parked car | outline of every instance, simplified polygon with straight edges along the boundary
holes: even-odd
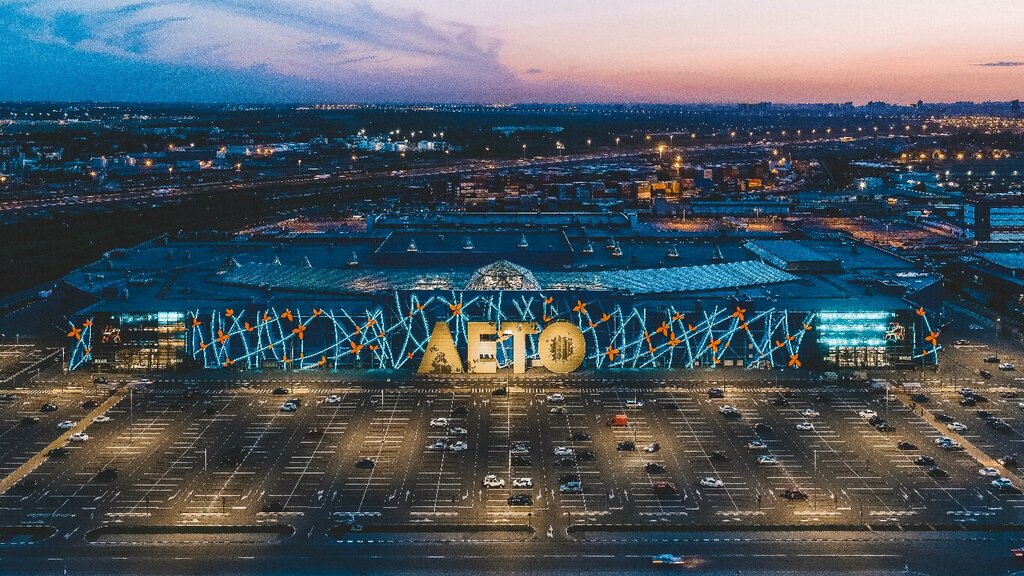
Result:
[[[759,465],[774,465],[779,463],[776,457],[769,455],[763,455],[758,457],[757,461]]]
[[[528,494],[517,494],[513,495],[510,495],[507,500],[509,506],[531,506],[533,502],[532,496]]]
[[[725,398],[725,393],[724,389],[718,387],[714,387],[708,389],[707,393],[709,398],[716,399]]]
[[[517,488],[532,488],[533,486],[532,478],[526,477],[520,477],[512,480],[512,487]]]
[[[720,488],[724,487],[724,482],[717,478],[711,477],[704,477],[699,481],[699,485],[706,488]]]
[[[661,447],[660,448],[660,443],[656,442],[650,442],[644,449],[645,452],[650,453],[654,453],[659,451]]]
[[[669,482],[665,481],[657,481],[652,483],[652,489],[655,494],[676,494],[677,490],[675,485]]]
[[[808,422],[803,422],[796,425],[796,429],[802,431],[814,431],[814,425]]]
[[[616,448],[620,451],[636,451],[636,446],[634,442],[628,440],[624,441],[618,442]]]
[[[69,438],[70,441],[75,442],[86,442],[91,438],[83,432],[77,432],[79,433],[72,434]]]
[[[781,497],[788,500],[805,500],[809,497],[804,491],[794,488],[788,488],[779,493]]]
[[[931,456],[925,455],[920,455],[913,460],[914,464],[921,466],[930,466],[935,464],[935,460]]]
[[[99,481],[103,481],[105,482],[114,480],[118,477],[119,473],[117,468],[110,467],[106,467],[96,474],[95,479]]]
[[[1014,371],[1016,366],[1012,363],[1006,362],[1004,363],[999,364],[998,369],[1002,371]]]
[[[645,466],[645,472],[650,473],[664,473],[667,469],[664,463],[658,462],[648,462]]]
[[[917,445],[912,443],[908,441],[899,441],[896,447],[900,450],[912,451],[918,449]]]
[[[361,469],[373,469],[375,466],[375,460],[368,458],[362,458],[356,462],[355,467]]]
[[[492,474],[489,474],[484,477],[482,481],[482,486],[486,488],[500,488],[505,486],[506,482],[504,479]]]

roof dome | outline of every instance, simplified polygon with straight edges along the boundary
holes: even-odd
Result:
[[[500,260],[475,270],[466,286],[466,290],[522,290],[529,291],[542,289],[531,271],[524,267],[505,260]]]

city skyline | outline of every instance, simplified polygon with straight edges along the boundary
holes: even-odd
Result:
[[[892,7],[873,1],[849,5],[832,1],[814,4],[737,2],[715,4],[652,2],[626,8],[605,2],[544,5],[534,2],[485,6],[461,2],[206,2],[101,0],[82,7],[64,0],[0,2],[7,32],[0,37],[0,73],[11,80],[0,88],[0,100],[262,102],[641,102],[674,103],[756,101],[792,102],[1013,100],[1024,78],[1024,40],[1013,33],[1024,21],[1010,2],[990,1],[967,11],[957,2],[906,2]]]

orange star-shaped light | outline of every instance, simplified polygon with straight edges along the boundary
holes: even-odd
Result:
[[[673,331],[669,334],[669,339],[668,344],[672,347],[674,347],[681,343],[681,339],[677,338]]]
[[[407,358],[409,359],[413,359],[414,355],[412,352],[408,352],[407,354]]]
[[[354,341],[350,341],[351,352],[359,357],[361,351],[364,346]]]
[[[644,340],[649,344],[651,344],[651,334],[645,331],[643,333]]]
[[[916,311],[917,315],[924,317],[925,315],[926,312],[924,307],[919,307]]]
[[[82,323],[84,327],[88,327],[92,326],[93,323],[92,320],[86,320]]]
[[[199,345],[200,350],[205,350],[208,346],[208,344],[204,343],[201,342]]]
[[[244,328],[245,330],[250,332],[254,330],[254,327],[253,327],[247,322],[244,323]]]
[[[787,335],[787,340],[792,341],[796,338],[792,335]]]
[[[70,331],[66,335],[69,337],[75,338],[77,340],[81,340],[81,329],[77,327],[72,327]]]
[[[359,325],[355,325],[354,328],[355,334],[361,334],[362,330],[362,329]]]
[[[782,342],[777,340],[775,341],[777,348],[782,348],[785,344]]]
[[[300,340],[304,339],[304,331],[306,330],[306,326],[300,324],[293,329],[292,332],[297,335]]]
[[[589,321],[588,323],[591,328],[595,328],[599,324],[592,321]]]
[[[695,331],[696,331],[696,326],[692,325],[693,324],[688,324],[688,330],[692,332]]]
[[[234,364],[236,362],[232,359],[228,358],[223,364],[223,367],[228,367]]]
[[[675,312],[671,319],[674,321],[680,321],[684,319],[685,317],[684,313],[679,312]]]
[[[649,353],[653,355],[656,351],[656,348],[653,346],[649,346],[648,349]]]
[[[803,329],[804,327],[805,331],[811,331],[813,328],[814,327],[808,324],[803,324]]]
[[[262,317],[263,322],[267,322],[271,320],[271,318],[265,311]]]
[[[719,346],[721,342],[721,339],[711,339],[710,342],[709,349],[713,350],[713,352],[717,354]]]
[[[552,319],[553,318],[546,315],[543,315],[542,317],[544,322],[547,323],[551,321]]]
[[[582,302],[579,299],[573,309],[574,312],[578,312],[581,314],[586,314],[586,309],[587,303]]]
[[[621,352],[612,346],[609,346],[606,351],[605,354],[610,361],[614,361],[615,357]]]
[[[325,354],[324,356],[323,354],[321,358],[318,362],[318,366],[322,366],[326,365],[327,361]]]
[[[375,325],[376,324],[376,320],[374,318],[370,318],[367,320],[366,327],[370,327]]]
[[[312,312],[313,317],[317,317],[323,314],[323,310],[322,309],[314,308]]]
[[[281,315],[281,319],[286,319],[290,321],[294,321],[294,317],[290,309],[286,309]]]
[[[611,319],[611,316],[609,314],[605,313],[603,313],[600,319],[601,322],[606,322]]]
[[[230,335],[225,333],[221,330],[218,329],[218,335],[217,339],[216,339],[218,343],[223,344],[229,339]]]
[[[788,366],[790,367],[794,367],[798,368],[802,365],[801,364],[798,358],[798,354],[792,354],[789,361],[788,362]]]
[[[930,332],[928,336],[925,339],[926,341],[932,343],[933,347],[937,347],[937,340],[939,333],[937,332]]]
[[[740,329],[744,330],[749,332],[749,325],[745,322],[739,325]]]
[[[203,322],[199,321],[197,317],[193,317],[192,322],[192,327],[194,328],[200,326]]]
[[[228,317],[232,317],[234,313],[234,310],[231,308],[227,308],[225,311],[225,316]]]
[[[84,353],[85,355],[89,355],[91,352],[91,348],[85,348]]]
[[[455,303],[449,305],[453,317],[462,314],[462,303]]]
[[[287,365],[288,364],[292,362],[293,360],[287,357],[286,353],[285,355],[282,356],[282,362]]]
[[[376,351],[379,347],[379,346],[375,344],[372,344],[368,346],[371,351]]]
[[[745,320],[745,315],[746,309],[741,307],[737,306],[735,312],[732,313],[732,317],[738,318],[741,322]]]
[[[654,332],[659,333],[666,336],[669,334],[669,327],[667,323],[663,321],[659,327]]]
[[[553,297],[549,297],[544,300],[545,304],[549,304],[550,305],[553,301]]]

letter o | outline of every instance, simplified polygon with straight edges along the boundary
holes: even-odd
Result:
[[[553,373],[563,374],[572,372],[581,365],[586,356],[586,346],[584,334],[576,325],[566,321],[557,321],[546,326],[541,333],[538,344],[538,352],[543,366]]]

